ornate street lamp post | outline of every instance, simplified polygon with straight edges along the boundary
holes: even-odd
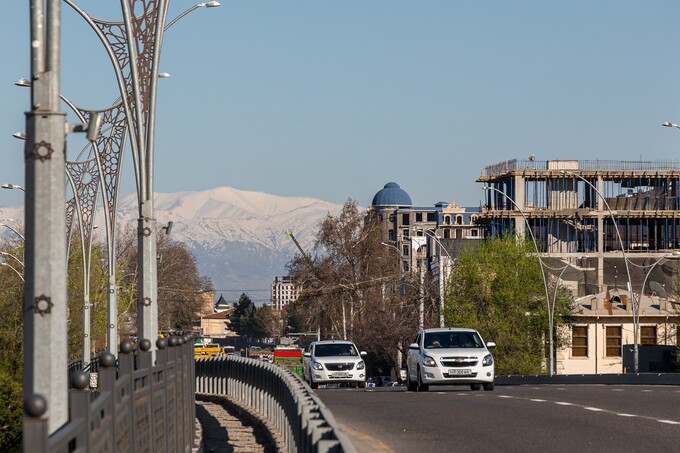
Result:
[[[597,194],[607,210],[612,221],[621,250],[627,274],[627,289],[631,298],[633,307],[634,363],[634,372],[638,374],[639,368],[639,348],[638,348],[640,299],[635,297],[632,286],[632,282],[626,250],[620,233],[618,224],[610,207],[606,199],[603,195],[592,183],[582,176],[573,172],[566,170],[561,170],[561,174],[569,175],[581,180],[591,188]]]
[[[156,340],[158,333],[157,267],[156,242],[157,229],[153,198],[153,180],[156,92],[157,77],[164,31],[182,17],[198,8],[219,6],[219,2],[204,2],[191,7],[165,26],[169,0],[120,0],[124,21],[108,21],[91,17],[71,0],[63,0],[83,17],[101,40],[113,65],[120,92],[120,117],[125,130],[129,131],[137,190],[139,210],[138,227],[138,266],[141,271],[138,281],[138,335],[140,339]],[[106,186],[109,194],[105,212],[109,254],[109,320],[108,345],[116,355],[117,335],[117,320],[115,274],[115,246],[113,238],[115,231],[115,205],[117,198],[117,186],[114,182]],[[152,340],[152,351],[156,347]],[[140,15],[133,14],[142,11]]]

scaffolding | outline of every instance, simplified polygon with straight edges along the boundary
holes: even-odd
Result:
[[[678,249],[680,232],[680,161],[652,161],[552,160],[546,161],[524,160],[510,160],[485,167],[477,181],[495,189],[486,191],[486,198],[478,221],[486,227],[487,234],[496,235],[509,231],[529,237],[525,228],[530,227],[540,251],[548,256],[567,259],[598,255],[598,287],[604,286],[604,257],[611,259],[623,256],[622,249],[632,259],[659,257]]]

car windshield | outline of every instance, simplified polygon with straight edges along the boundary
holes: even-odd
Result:
[[[351,344],[319,344],[315,346],[314,356],[318,357],[341,356],[358,356],[358,353],[355,347]]]
[[[443,348],[483,348],[484,346],[482,340],[476,332],[433,332],[425,334],[424,345],[426,349]]]

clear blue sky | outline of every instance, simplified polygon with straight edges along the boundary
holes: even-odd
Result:
[[[535,154],[537,159],[677,159],[680,148],[680,130],[660,127],[662,121],[680,122],[680,2],[676,0],[476,1],[432,0],[427,1],[375,0],[224,0],[220,8],[194,10],[166,33],[160,69],[173,75],[159,84],[155,190],[160,192],[197,191],[222,185],[286,196],[309,196],[339,203],[351,198],[366,206],[387,181],[397,181],[419,206],[430,206],[440,200],[476,207],[484,193],[475,181],[484,165]],[[22,145],[10,135],[24,128],[24,113],[28,108],[28,90],[15,87],[13,81],[29,75],[28,1],[4,1],[0,22],[3,63],[0,68],[0,182],[24,183]],[[104,108],[117,97],[113,72],[101,45],[84,21],[64,4],[62,93],[81,107]],[[96,17],[120,19],[119,1],[88,0],[77,3]],[[21,205],[21,192],[1,190],[0,206]],[[121,193],[135,191],[129,153]],[[183,0],[171,0],[170,19],[195,3]],[[82,139],[71,136],[68,156],[73,159],[83,145]]]

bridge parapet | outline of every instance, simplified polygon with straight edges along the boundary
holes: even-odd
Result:
[[[269,363],[247,358],[229,356],[220,358],[200,359],[196,361],[196,395],[215,396],[222,397],[259,418],[264,419],[266,425],[280,441],[283,451],[296,452],[357,452],[350,440],[339,429],[331,413],[321,401],[299,376],[288,369]]]
[[[194,446],[195,436],[195,403],[193,341],[191,335],[178,335],[157,340],[156,363],[152,364],[151,344],[150,340],[141,340],[136,350],[130,340],[121,341],[118,361],[110,352],[102,352],[97,359],[98,374],[97,387],[92,389],[89,373],[81,370],[74,371],[70,376],[72,388],[69,392],[69,421],[49,436],[47,428],[46,403],[38,394],[26,400],[23,440],[25,451],[56,452],[72,451],[79,452],[100,451],[121,452],[144,451],[165,451],[190,452]]]

